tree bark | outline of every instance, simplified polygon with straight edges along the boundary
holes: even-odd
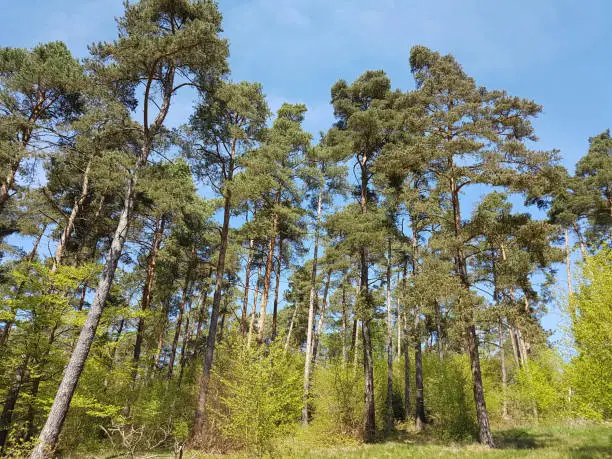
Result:
[[[225,266],[225,261],[228,244],[229,234],[229,227],[231,212],[231,194],[229,190],[225,188],[224,212],[221,236],[217,267],[215,278],[215,288],[208,334],[204,360],[203,373],[200,382],[200,387],[196,409],[193,431],[193,437],[196,438],[203,433],[206,411],[206,406],[208,391],[208,386],[213,362],[217,331]],[[232,157],[233,159],[235,145],[232,145]]]
[[[254,240],[250,238],[249,245],[249,253],[247,263],[245,270],[245,283],[243,300],[243,304],[241,314],[240,331],[243,338],[247,332],[248,327],[247,326],[248,308],[249,292],[251,271],[251,267],[253,259],[254,244]]]
[[[364,244],[360,250],[360,287],[361,309],[366,309],[361,311],[363,316],[362,323],[363,353],[364,351],[364,390],[365,394],[364,419],[364,441],[367,443],[374,441],[376,433],[374,387],[373,360],[370,326],[371,319],[369,285],[369,262],[368,247]],[[361,168],[361,192],[360,201],[361,211],[364,216],[367,212],[367,195],[369,176],[369,172],[367,168],[368,157],[365,154],[359,161]]]
[[[30,459],[40,459],[51,457],[54,453],[55,448],[73,396],[82,372],[111,288],[117,266],[127,236],[130,218],[133,208],[136,176],[132,175],[128,180],[126,193],[123,207],[94,297],[76,346],[73,351],[69,362],[65,369],[63,376],[47,419],[39,437],[39,442],[30,455]],[[149,151],[145,151],[137,164],[135,173],[146,161]]]
[[[278,257],[275,276],[275,285],[273,307],[272,332],[272,340],[275,340],[277,335],[277,317],[279,297],[280,285],[281,270],[282,254],[282,245],[283,241],[281,236],[279,234],[278,249]]]
[[[317,214],[315,222],[313,257],[311,273],[309,299],[307,335],[305,363],[304,371],[303,394],[302,419],[302,424],[307,425],[309,420],[309,405],[312,357],[313,353],[313,347],[316,295],[317,290],[316,285],[318,256],[320,232],[320,224],[322,212],[323,192],[323,188],[320,186],[317,203]]]
[[[186,274],[183,291],[179,305],[179,312],[176,323],[169,361],[168,374],[168,378],[171,379],[173,374],[173,369],[175,361],[182,324],[190,283],[192,263],[190,261],[190,266]]]
[[[271,280],[271,276],[273,268],[273,261],[276,242],[276,229],[278,221],[278,215],[274,215],[273,231],[268,243],[268,251],[265,268],[263,281],[263,285],[260,306],[260,312],[258,324],[258,341],[263,342],[264,338],[265,326],[267,311],[267,307]]]
[[[323,296],[319,313],[319,317],[313,342],[312,363],[313,368],[316,362],[320,340],[323,332],[325,315],[327,308],[328,296],[331,279],[331,270],[329,270],[327,274],[327,278],[324,289]]]
[[[165,214],[156,219],[155,228],[151,248],[147,257],[147,264],[145,281],[143,289],[141,304],[141,310],[143,313],[149,310],[151,301],[153,283],[155,274],[156,267],[157,255],[161,245],[165,229]],[[136,380],[138,369],[138,364],[140,360],[142,345],[144,339],[145,323],[145,317],[140,317],[138,323],[136,339],[134,348],[133,359],[134,368],[132,380]]]
[[[344,279],[343,278],[342,289],[342,314],[341,318],[342,334],[342,362],[343,368],[347,368],[346,367],[348,360],[347,334],[348,330],[348,323],[347,325],[348,317],[346,294],[346,288]]]
[[[573,295],[572,279],[571,268],[571,258],[570,260],[571,253],[569,241],[569,233],[567,228],[564,233],[565,241],[565,249],[566,257],[565,255],[566,270],[568,290],[568,296],[571,298]]]
[[[479,428],[479,436],[480,442],[487,446],[492,448],[495,446],[491,432],[489,418],[486,405],[480,365],[478,345],[478,339],[475,326],[473,322],[473,309],[468,309],[467,314],[469,323],[466,329],[466,337],[468,353],[470,358],[474,397],[476,405],[476,411]],[[459,241],[461,226],[462,226],[461,219],[459,195],[459,189],[454,178],[450,178],[450,183],[454,220],[454,230],[455,236]],[[469,292],[470,286],[465,259],[462,249],[458,247],[455,254],[455,264],[456,270],[464,289]],[[451,169],[455,168],[451,162]]]
[[[393,334],[392,311],[391,284],[391,257],[392,253],[391,240],[389,237],[388,242],[387,264],[386,271],[386,314],[387,336],[387,384],[386,405],[385,428],[387,434],[393,430],[393,371]]]
[[[424,400],[423,379],[422,356],[422,346],[415,327],[416,338],[415,349],[415,384],[416,388],[415,403],[415,427],[417,431],[422,430],[426,422]]]
[[[258,271],[255,292],[250,320],[248,336],[247,341],[247,347],[251,346],[252,338],[254,333],[254,329],[256,317],[257,304],[259,292],[259,287],[261,280],[261,266],[259,266]]]
[[[504,420],[509,419],[508,411],[507,396],[507,376],[505,360],[505,343],[502,320],[500,318],[498,329],[499,340],[500,358],[501,367],[502,387],[502,417]]]
[[[16,371],[13,383],[8,390],[6,395],[2,412],[0,415],[0,453],[4,452],[7,438],[11,428],[12,418],[13,412],[22,387],[25,381],[28,370],[29,355],[25,354],[21,363]]]
[[[83,175],[82,188],[79,198],[75,201],[65,227],[62,232],[56,249],[53,263],[50,271],[54,274],[59,266],[60,266],[68,240],[73,230],[77,215],[79,214],[81,208],[87,197],[89,185],[89,177],[92,159],[90,157]]]

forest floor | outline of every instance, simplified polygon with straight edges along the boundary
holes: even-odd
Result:
[[[320,450],[307,452],[292,457],[315,458],[345,457],[350,458],[424,458],[428,459],[440,457],[490,458],[521,458],[525,457],[542,459],[563,458],[581,459],[600,458],[612,458],[612,426],[593,425],[575,426],[559,425],[499,430],[495,432],[496,449],[491,450],[476,443],[451,443],[437,440],[426,433],[422,435],[408,434],[398,434],[396,439],[382,443],[352,447]]]

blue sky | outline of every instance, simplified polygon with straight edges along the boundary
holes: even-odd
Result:
[[[544,107],[543,115],[535,123],[541,149],[560,148],[564,165],[572,170],[577,159],[587,151],[587,138],[612,126],[612,2],[604,0],[575,1],[563,0],[463,0],[416,1],[412,0],[230,0],[219,2],[224,18],[224,34],[230,41],[232,79],[261,81],[273,110],[285,101],[305,103],[310,109],[305,126],[314,133],[327,128],[333,120],[329,99],[329,88],[339,77],[351,81],[367,69],[385,69],[391,78],[393,87],[413,88],[407,58],[412,45],[422,44],[444,53],[451,53],[479,83],[493,89],[505,89],[511,94],[535,100]],[[64,40],[76,56],[85,57],[88,43],[113,39],[116,35],[114,17],[122,14],[122,0],[4,0],[0,17],[0,46],[30,47],[45,41]],[[192,108],[192,96],[183,92],[170,114],[172,125],[185,121]],[[552,313],[545,323],[552,328],[557,322]]]

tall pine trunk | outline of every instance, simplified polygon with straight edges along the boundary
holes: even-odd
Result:
[[[479,429],[479,438],[481,443],[490,447],[494,447],[494,441],[491,432],[489,418],[486,406],[479,355],[479,349],[478,338],[474,322],[473,312],[473,308],[469,305],[462,306],[469,308],[467,316],[469,322],[466,328],[466,341],[468,353],[470,360],[471,371],[473,383],[473,390]],[[459,191],[455,179],[451,177],[450,181],[451,195],[454,218],[454,233],[458,243],[462,226],[460,210]],[[455,253],[455,265],[457,273],[463,286],[466,291],[470,289],[470,285],[465,258],[462,249],[458,247]]]
[[[191,262],[189,268],[186,274],[181,300],[179,304],[179,312],[175,326],[175,331],[174,335],[169,359],[168,374],[168,378],[172,378],[174,365],[182,326],[183,317],[185,312],[185,306],[187,302],[191,275],[192,264]]]
[[[387,352],[387,388],[386,403],[385,430],[389,433],[393,428],[393,342],[392,304],[391,291],[391,240],[389,237],[388,242],[387,264],[386,271],[386,314],[387,336],[386,350]]]
[[[282,255],[282,245],[283,241],[281,236],[279,234],[278,249],[278,256],[276,269],[275,276],[275,285],[273,305],[272,333],[272,340],[275,340],[277,335],[277,318],[279,298],[280,284],[281,269]]]
[[[250,284],[251,268],[253,259],[254,245],[254,240],[250,238],[249,245],[249,251],[247,263],[245,270],[245,285],[244,289],[243,302],[241,314],[240,331],[242,336],[244,337],[248,329],[247,323],[248,311],[249,290]]]
[[[165,216],[163,215],[156,219],[152,243],[147,259],[146,273],[141,302],[141,310],[143,313],[149,310],[151,301],[153,284],[156,269],[157,255],[161,246],[165,229]],[[132,379],[136,380],[138,369],[138,365],[141,355],[145,329],[145,321],[144,317],[140,317],[138,323],[136,338],[133,355],[133,362],[134,366]]]
[[[204,363],[196,409],[193,431],[194,439],[202,435],[205,421],[208,386],[213,362],[216,340],[218,322],[225,267],[225,261],[228,244],[229,234],[229,227],[231,212],[231,196],[230,192],[227,188],[225,192],[223,222],[221,232],[221,237],[215,281],[215,289],[214,293],[208,334],[207,339],[207,345],[205,350]],[[232,157],[233,159],[235,143],[232,146]]]
[[[316,286],[318,255],[320,232],[320,225],[322,212],[323,192],[322,186],[319,190],[317,205],[317,214],[315,222],[313,257],[311,273],[309,299],[306,351],[304,372],[303,393],[302,420],[303,425],[308,425],[309,415],[309,401],[310,393],[311,371],[313,348],[315,314],[316,294],[317,291]]]

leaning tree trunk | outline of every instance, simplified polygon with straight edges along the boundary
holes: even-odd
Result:
[[[309,300],[308,319],[306,349],[303,389],[302,423],[307,426],[309,419],[309,403],[313,346],[316,296],[316,284],[318,256],[320,232],[320,224],[322,212],[323,192],[323,188],[320,186],[317,203],[317,215],[315,223],[314,245],[310,284]]]
[[[118,262],[122,252],[128,232],[130,216],[134,205],[134,199],[136,176],[132,175],[128,180],[126,193],[122,210],[96,291],[86,319],[68,364],[65,369],[63,377],[56,394],[46,422],[39,436],[39,442],[30,455],[30,459],[40,459],[52,456],[54,451],[73,396],[82,372],[111,288]],[[145,162],[147,155],[145,151],[137,164],[135,173]]]

